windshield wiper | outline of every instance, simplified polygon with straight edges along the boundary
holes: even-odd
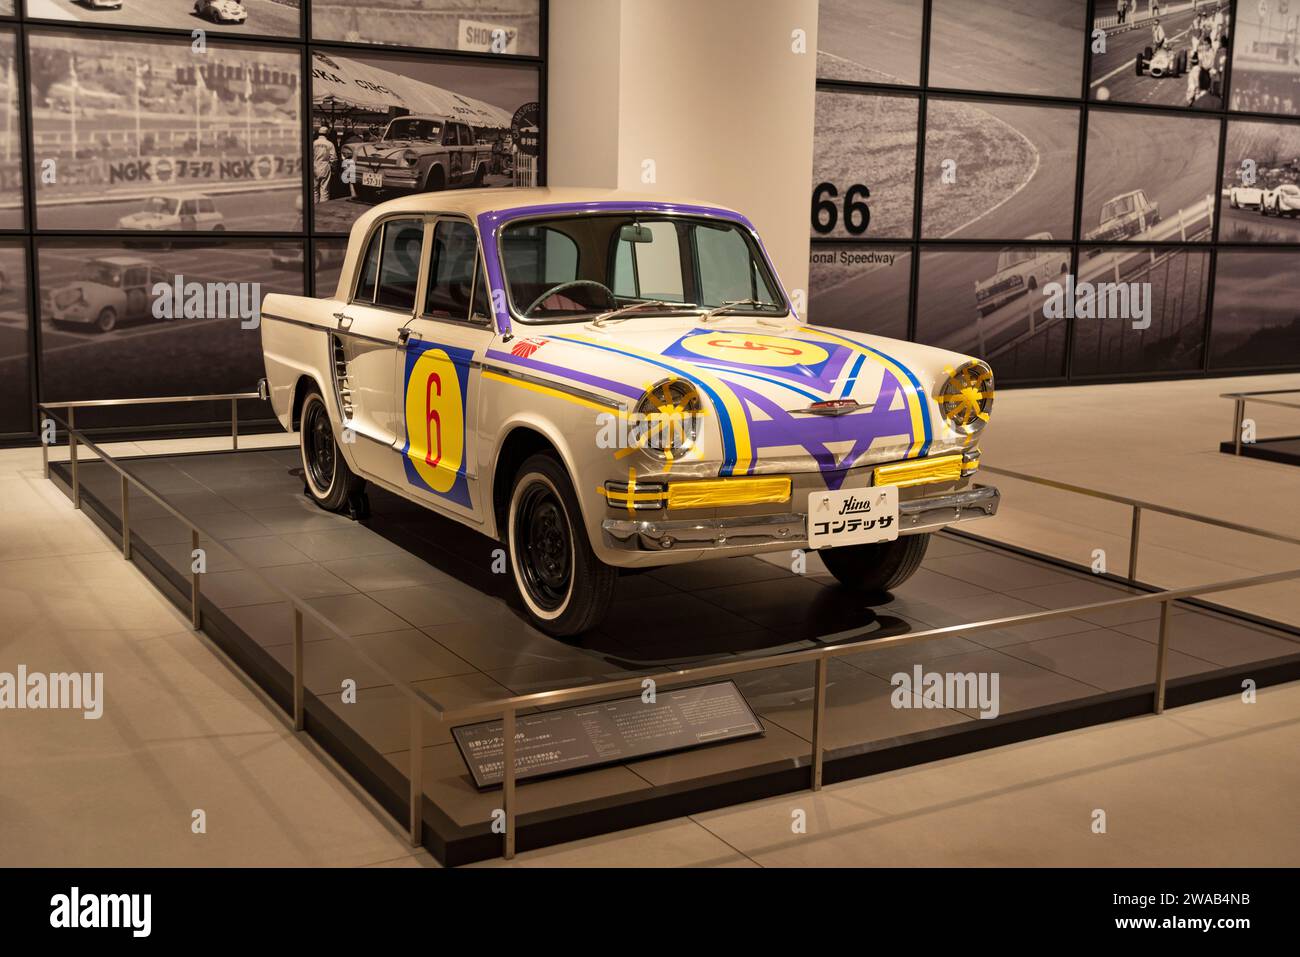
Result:
[[[708,310],[698,320],[701,324],[709,322],[715,318],[724,315],[734,309],[747,306],[751,307],[780,308],[778,304],[754,299],[741,299],[743,300],[725,301],[718,306]]]
[[[632,313],[648,307],[668,307],[675,311],[682,311],[700,308],[695,303],[678,303],[659,300],[644,300],[601,314],[590,322],[595,327],[602,327],[605,323],[621,319],[629,318]]]

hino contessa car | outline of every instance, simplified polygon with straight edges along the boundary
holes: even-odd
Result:
[[[798,318],[749,220],[733,210],[607,191],[567,189],[490,189],[405,197],[375,207],[354,224],[337,289],[327,300],[275,294],[264,298],[261,329],[269,394],[280,423],[299,434],[306,493],[327,510],[358,508],[363,482],[371,482],[502,542],[523,607],[536,625],[554,635],[579,634],[602,620],[621,570],[775,551],[817,550],[830,573],[846,586],[874,593],[895,587],[917,571],[931,531],[997,511],[997,489],[975,484],[979,439],[993,404],[993,373],[981,360],[929,347],[807,324]]]

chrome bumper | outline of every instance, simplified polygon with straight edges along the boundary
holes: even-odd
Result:
[[[748,516],[707,520],[633,520],[607,519],[601,524],[607,543],[612,547],[631,550],[641,549],[659,551],[675,548],[724,548],[762,546],[807,545],[806,515],[799,512],[764,516]],[[1001,495],[994,486],[978,486],[950,494],[900,502],[900,534],[910,534],[928,531],[956,523],[996,515]]]

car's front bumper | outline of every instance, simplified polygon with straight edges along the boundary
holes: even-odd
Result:
[[[678,550],[752,548],[756,546],[777,548],[807,546],[806,514],[785,513],[773,515],[721,517],[707,519],[606,519],[602,524],[606,545],[615,549],[664,553]],[[931,531],[950,525],[996,514],[1001,496],[995,487],[975,485],[967,489],[900,501],[899,534],[913,534]]]

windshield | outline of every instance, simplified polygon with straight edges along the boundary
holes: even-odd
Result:
[[[97,261],[91,261],[82,267],[79,278],[110,286],[119,286],[121,282],[121,272],[119,268],[108,263]]]
[[[1104,205],[1101,217],[1104,220],[1127,214],[1134,211],[1135,207],[1135,198],[1132,196],[1127,196],[1110,202]]]
[[[1001,268],[1004,269],[1032,260],[1035,255],[1034,251],[1025,247],[1024,249],[1008,249],[1003,251],[1002,256]]]
[[[519,222],[507,226],[502,232],[501,255],[510,299],[517,316],[532,321],[580,320],[642,302],[659,301],[665,305],[637,310],[637,316],[680,314],[748,299],[758,303],[734,307],[735,314],[783,315],[786,304],[750,233],[728,221],[656,214],[596,214]]]
[[[174,214],[177,206],[177,200],[163,197],[153,197],[148,200],[145,206],[145,211],[150,213],[165,214]]]
[[[434,141],[439,141],[441,137],[442,123],[430,120],[402,119],[391,122],[386,132],[385,139],[416,139]]]

